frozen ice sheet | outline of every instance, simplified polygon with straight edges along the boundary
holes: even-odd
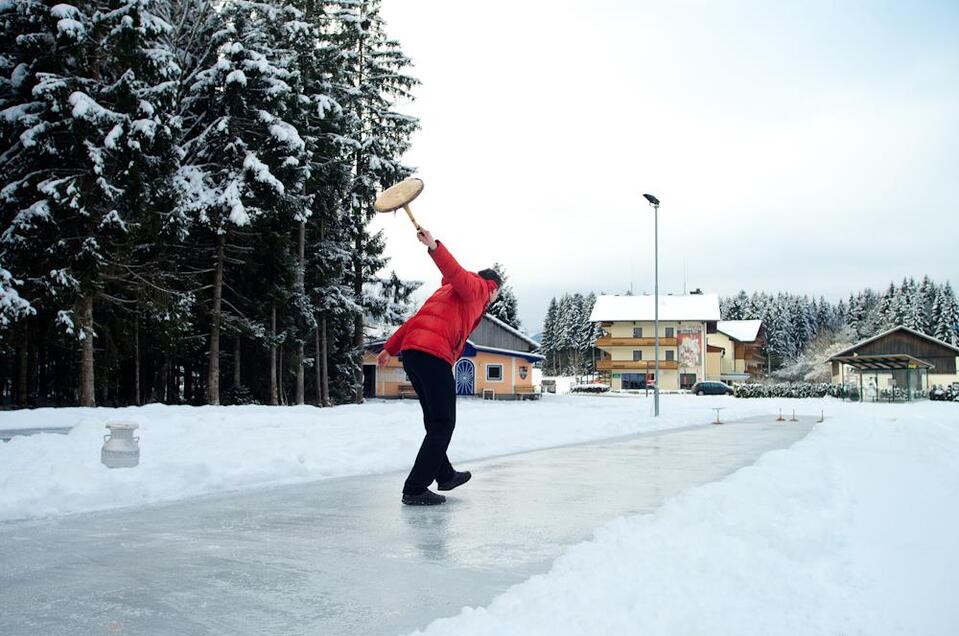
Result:
[[[777,424],[772,416],[713,426],[696,427],[489,459],[457,466],[474,471],[473,481],[450,494],[447,505],[430,508],[403,507],[399,500],[404,474],[395,473],[340,479],[205,498],[163,506],[0,524],[0,633],[10,636],[24,634],[396,634],[425,626],[435,618],[456,614],[463,605],[484,605],[509,586],[544,570],[567,546],[589,538],[595,528],[617,516],[655,511],[669,495],[718,479],[753,462],[766,451],[791,445],[811,430],[812,419]]]

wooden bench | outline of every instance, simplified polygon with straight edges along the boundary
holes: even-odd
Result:
[[[515,386],[514,389],[514,394],[518,397],[516,398],[522,400],[529,399],[538,399],[539,396],[534,386]]]
[[[416,398],[418,397],[414,388],[412,384],[400,384],[398,387],[399,398]]]

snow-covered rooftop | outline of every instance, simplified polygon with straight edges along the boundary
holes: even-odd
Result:
[[[509,332],[533,346],[534,350],[540,348],[540,343],[508,324],[489,313],[485,313],[484,317]]]
[[[694,320],[709,321],[720,321],[719,297],[715,294],[695,294],[678,296],[668,295],[659,295],[659,319],[667,321]],[[641,321],[654,320],[655,307],[653,295],[628,296],[605,295],[598,297],[589,319],[594,322],[605,321]]]
[[[717,330],[740,342],[752,342],[756,340],[760,328],[762,324],[762,320],[731,320],[727,321],[719,321],[717,325]]]

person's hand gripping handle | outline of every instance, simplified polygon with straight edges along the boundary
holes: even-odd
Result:
[[[433,251],[437,248],[437,243],[430,232],[424,228],[418,226],[417,233],[417,239],[423,244],[428,247],[429,251]]]

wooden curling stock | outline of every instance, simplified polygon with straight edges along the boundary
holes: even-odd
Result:
[[[418,232],[421,228],[408,205],[423,191],[424,184],[422,180],[410,177],[392,186],[378,195],[374,203],[374,209],[380,213],[393,212],[402,207]]]

